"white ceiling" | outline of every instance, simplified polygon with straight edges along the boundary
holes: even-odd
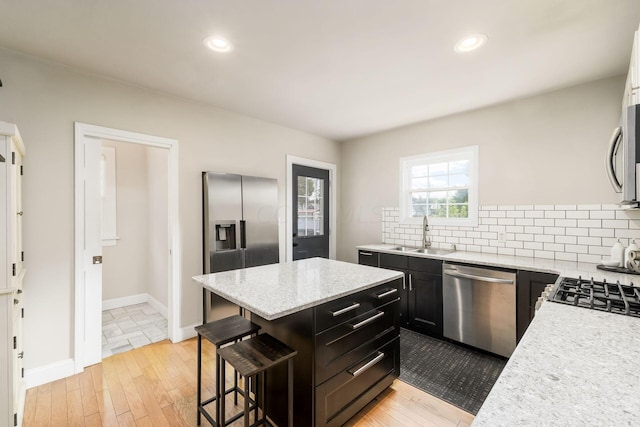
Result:
[[[4,0],[1,10],[0,46],[24,52],[151,89],[219,106],[247,115],[338,140],[347,139],[407,124],[627,72],[633,33],[640,22],[640,1],[636,0],[60,0]],[[454,53],[453,44],[463,36],[477,31],[489,35],[488,43],[478,51],[463,55]],[[204,48],[203,39],[212,34],[223,35],[233,42],[235,51],[218,55]]]

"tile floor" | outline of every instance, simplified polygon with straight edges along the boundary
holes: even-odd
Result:
[[[160,313],[147,303],[143,303],[102,311],[102,358],[166,339],[168,337],[167,320]]]

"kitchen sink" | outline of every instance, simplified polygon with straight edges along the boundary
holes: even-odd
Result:
[[[435,255],[446,255],[455,252],[455,250],[449,249],[427,248],[419,248],[421,249],[417,249],[413,250],[413,252],[426,254]]]
[[[411,252],[416,250],[416,248],[415,247],[411,247],[399,246],[400,247],[395,247],[388,249],[394,251],[407,252]]]

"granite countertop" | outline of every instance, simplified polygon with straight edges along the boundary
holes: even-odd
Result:
[[[623,284],[633,284],[640,287],[640,275],[609,272],[597,269],[596,264],[579,262],[564,261],[536,258],[489,254],[474,252],[458,251],[443,255],[437,255],[395,251],[390,248],[399,246],[388,244],[370,244],[357,246],[357,249],[411,256],[438,259],[454,262],[463,262],[496,267],[553,273],[563,277],[590,279],[601,281],[605,279],[609,282],[619,281]]]
[[[637,368],[640,355],[640,319],[633,317],[576,307],[546,301],[535,317],[474,420],[473,426],[608,426],[637,425],[640,420],[640,372]]]
[[[197,276],[192,279],[212,292],[234,303],[267,320],[272,320],[378,285],[391,280],[403,277],[403,273],[350,263],[320,258],[312,258],[302,260]]]

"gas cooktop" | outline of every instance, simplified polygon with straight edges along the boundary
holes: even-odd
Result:
[[[554,294],[550,299],[553,302],[561,303],[631,316],[640,317],[640,288],[629,285],[625,285],[618,283],[610,283],[603,281],[586,280],[581,278],[576,279],[572,278],[563,278]]]

